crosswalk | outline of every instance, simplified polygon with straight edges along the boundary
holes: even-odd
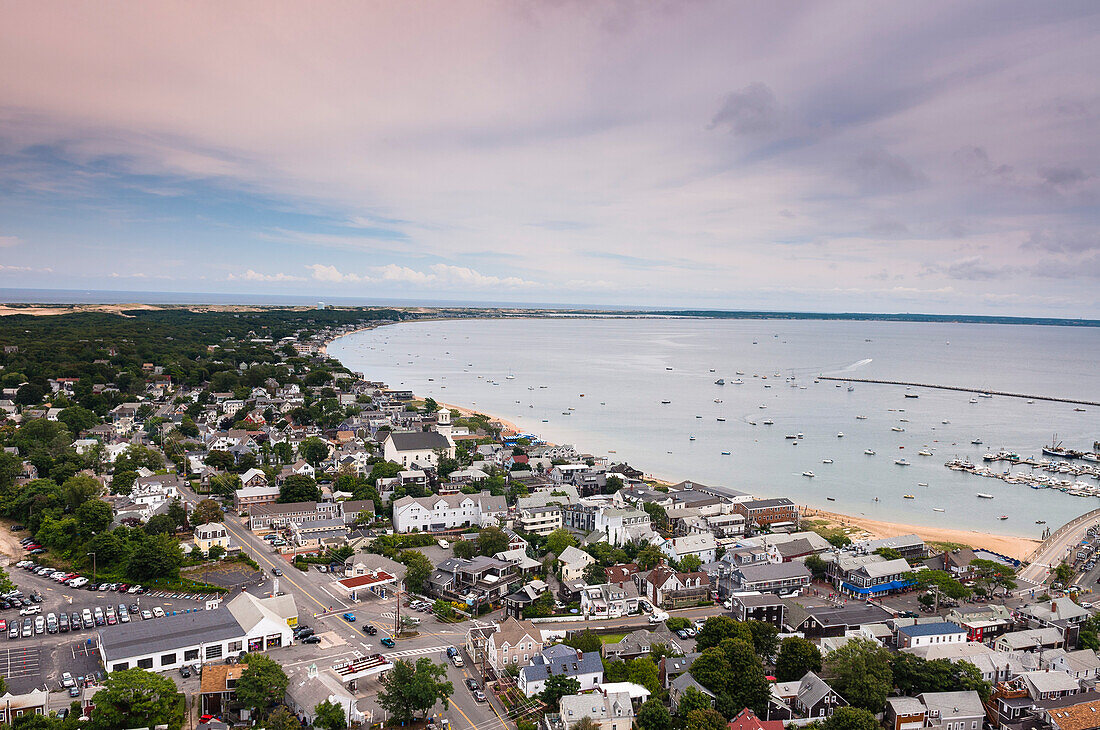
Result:
[[[386,658],[399,658],[423,655],[427,654],[444,652],[449,647],[445,646],[430,647],[392,652],[385,652]]]

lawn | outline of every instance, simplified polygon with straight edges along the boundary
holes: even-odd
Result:
[[[618,643],[628,634],[622,633],[617,634],[600,634],[599,637],[602,643],[607,644]]]

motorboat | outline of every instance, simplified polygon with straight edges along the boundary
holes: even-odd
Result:
[[[903,458],[899,459],[897,459],[893,462],[897,465],[902,466],[910,466],[911,464],[910,462]]]
[[[978,438],[971,440],[971,444],[976,445],[982,445],[983,441],[979,438]]]
[[[915,499],[915,495],[907,494],[902,496],[905,499]]]
[[[717,399],[717,398],[713,400],[713,402],[719,404],[723,402],[722,399]]]
[[[797,434],[797,439],[802,439],[804,438],[804,434],[800,432],[798,433]]]
[[[867,420],[867,416],[865,415],[857,415],[855,416],[856,420]]]
[[[721,378],[715,381],[716,386],[717,385],[725,385],[725,380]]]
[[[922,487],[928,487],[928,483],[918,483],[917,486]]]
[[[669,400],[662,400],[661,403],[666,405],[671,403],[671,401]]]
[[[802,476],[811,478],[815,477],[815,476],[814,472],[810,471],[803,471]]]
[[[903,432],[905,431],[904,427],[896,426],[894,426],[890,429],[895,432]]]
[[[762,421],[763,425],[774,425],[774,421],[770,419],[766,419]]]
[[[865,449],[864,453],[867,455],[875,455],[875,451],[871,449]]]
[[[1008,516],[1006,515],[1002,515],[998,517],[998,519],[1003,521],[1008,519]]]
[[[986,392],[978,393],[978,397],[983,398],[991,398],[994,396],[990,393]]]
[[[744,381],[741,379],[739,378],[731,382],[734,384],[744,384]]]
[[[727,420],[723,417],[719,417],[715,420],[717,420],[717,422],[724,422]]]
[[[843,438],[845,434],[842,432],[838,432],[837,435],[838,438]]]
[[[824,464],[831,464],[835,462],[831,459],[827,458],[822,460],[823,465]]]
[[[922,450],[917,453],[919,454],[917,455],[930,457],[934,455],[931,451],[927,450]]]
[[[970,404],[975,404],[978,402],[976,398],[970,398],[969,401]]]
[[[689,438],[690,441],[694,441],[696,440],[696,436],[694,435],[690,435]]]
[[[915,399],[919,398],[919,395],[914,393],[905,393],[904,396],[906,398]]]
[[[989,494],[985,493],[977,493],[976,497],[984,499],[993,499],[994,495]]]
[[[940,512],[945,512],[945,509],[943,508],[933,508],[933,511]]]
[[[721,455],[729,455],[732,453],[729,451],[723,451],[722,450]]]
[[[1045,524],[1046,522],[1046,521],[1041,519],[1035,521],[1035,524]]]

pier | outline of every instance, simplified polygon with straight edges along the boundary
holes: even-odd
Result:
[[[1076,399],[988,390],[979,388],[886,380],[826,376],[820,375],[819,380],[900,386],[953,391],[980,394],[984,394],[1023,399],[1100,407],[1100,402]]]

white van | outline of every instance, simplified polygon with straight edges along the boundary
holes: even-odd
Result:
[[[67,585],[73,588],[81,588],[89,583],[89,579],[82,576],[78,576],[78,577],[71,579],[67,582]]]

